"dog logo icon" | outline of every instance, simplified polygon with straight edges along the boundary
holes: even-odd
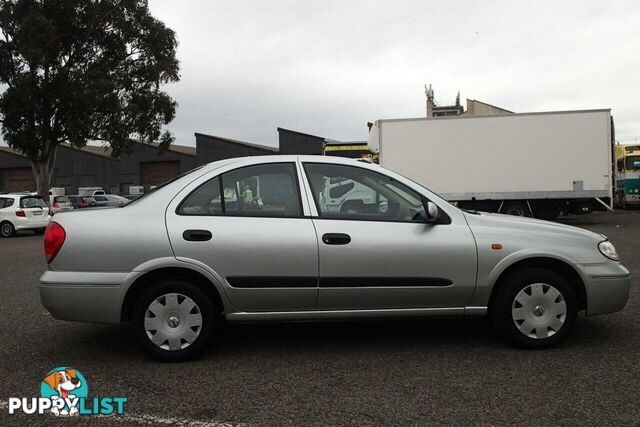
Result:
[[[52,403],[50,412],[54,415],[71,416],[78,415],[79,411],[77,407],[80,399],[86,398],[88,394],[88,385],[83,375],[77,370],[67,367],[58,367],[48,373],[44,378],[41,384],[41,397],[47,398],[51,399]]]

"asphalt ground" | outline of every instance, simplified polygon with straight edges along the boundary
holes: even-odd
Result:
[[[202,358],[181,364],[164,364],[148,359],[131,340],[127,326],[80,324],[54,320],[39,303],[38,278],[45,269],[41,237],[26,233],[10,239],[0,239],[0,343],[1,382],[0,393],[0,423],[4,425],[135,424],[214,425],[218,423],[261,425],[392,425],[423,424],[490,425],[518,424],[535,425],[640,425],[640,295],[637,288],[640,271],[640,212],[617,212],[565,218],[560,221],[608,235],[635,277],[628,306],[621,313],[592,317],[580,316],[572,336],[561,347],[537,352],[512,349],[496,337],[487,319],[426,319],[338,322],[310,322],[227,325]],[[125,416],[57,418],[50,415],[8,415],[8,397],[36,397],[44,374],[58,366],[71,366],[83,373],[89,384],[89,396],[127,396]]]

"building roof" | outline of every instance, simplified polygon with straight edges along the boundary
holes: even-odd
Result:
[[[196,156],[196,147],[183,145],[171,144],[166,151],[170,151],[178,153],[192,156]],[[160,149],[158,143],[150,143],[139,140],[131,139],[132,142]]]
[[[111,159],[112,149],[107,146],[103,146],[87,145],[83,147],[74,147],[68,143],[60,143],[61,147],[100,156],[106,158]],[[192,156],[196,156],[196,147],[185,146],[181,145],[171,144],[167,151],[170,151]],[[24,157],[27,157],[17,150],[6,146],[0,146],[0,151]],[[131,139],[132,142],[157,148],[159,148],[158,143],[148,143],[141,141]]]
[[[23,157],[27,157],[26,156],[17,150],[7,146],[0,146],[0,151],[15,155]]]
[[[325,138],[319,136],[301,132],[288,129],[279,127],[278,126],[277,131],[280,132],[282,131],[287,132],[297,134],[314,138],[325,140]]]
[[[471,99],[467,99],[467,101],[481,104],[503,111],[507,113],[515,113],[512,111],[508,110],[501,107],[498,107],[494,105],[484,102],[477,100]]]
[[[278,152],[280,148],[276,147],[256,144],[244,141],[212,135],[205,134],[196,132],[195,135],[196,137],[199,136],[217,139],[225,141],[232,143],[243,145],[250,147],[272,152]]]
[[[111,149],[107,147],[86,145],[86,146],[80,148],[78,147],[74,147],[68,143],[61,143],[60,146],[65,148],[83,152],[90,154],[96,155],[107,158],[112,159],[111,154]]]

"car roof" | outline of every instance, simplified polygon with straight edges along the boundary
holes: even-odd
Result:
[[[360,158],[358,159],[333,156],[309,155],[265,155],[263,156],[249,156],[226,159],[206,164],[202,167],[203,171],[208,171],[231,165],[236,166],[250,165],[264,163],[294,162],[298,161],[309,162],[328,163],[350,165],[361,165],[372,164],[368,160]]]
[[[0,197],[5,198],[12,198],[16,199],[28,197],[31,197],[42,198],[36,194],[26,193],[10,193],[8,194],[0,194]]]

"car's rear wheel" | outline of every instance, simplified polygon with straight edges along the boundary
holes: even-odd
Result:
[[[539,349],[551,347],[556,345],[565,339],[573,327],[577,316],[577,299],[573,289],[563,277],[552,271],[541,268],[524,268],[513,273],[500,283],[492,300],[491,313],[495,326],[502,337],[512,344],[524,348]]]
[[[167,280],[151,286],[144,291],[138,298],[135,305],[133,314],[134,332],[142,348],[153,357],[162,361],[171,362],[187,360],[195,357],[202,353],[212,335],[217,331],[219,319],[216,315],[214,304],[201,289],[191,283],[180,280]]]
[[[0,235],[2,235],[2,237],[11,237],[15,235],[15,228],[10,222],[6,221],[0,224]]]

